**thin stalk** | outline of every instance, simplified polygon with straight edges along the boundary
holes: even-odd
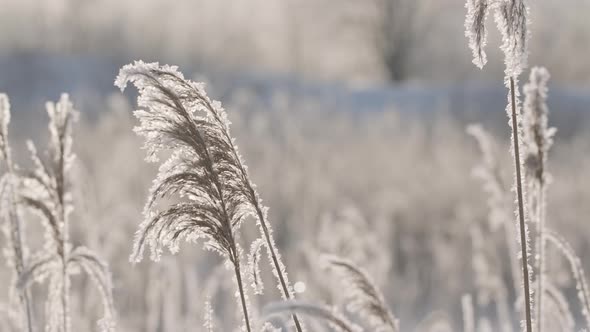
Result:
[[[242,279],[241,275],[239,257],[236,251],[234,254],[234,269],[236,276],[239,291],[240,295],[243,312],[246,325],[247,329],[248,332],[251,332],[251,330],[248,312],[246,303],[245,296]],[[234,249],[235,251],[235,247],[234,245]]]
[[[240,266],[240,259],[235,240],[231,227],[231,223],[227,213],[225,200],[221,188],[221,183],[217,175],[213,169],[210,156],[209,151],[205,148],[206,158],[210,162],[207,166],[213,176],[216,189],[220,199],[220,204],[222,208],[222,212],[225,219],[224,227],[226,227],[226,231],[228,234],[231,245],[230,257],[232,258],[239,292],[241,301],[242,309],[246,326],[248,332],[251,332],[251,329],[243,285]]]
[[[68,318],[69,310],[68,291],[69,283],[67,282],[68,278],[67,269],[67,262],[65,256],[63,258],[63,269],[62,274],[63,272],[62,279],[63,277],[62,294],[63,317],[63,330],[64,332],[68,332],[69,330]]]
[[[65,205],[66,203],[65,197],[66,191],[65,168],[65,133],[61,132],[59,135],[59,157],[57,166],[56,183],[57,196],[59,202],[58,213],[63,223],[58,251],[62,261],[62,299],[63,331],[68,332],[69,330],[68,318],[69,312],[69,287],[67,266],[68,264],[68,252],[67,244],[69,240],[68,233],[69,231]]]
[[[22,240],[20,227],[20,223],[14,211],[11,210],[9,213],[11,226],[11,240],[15,243],[19,243],[13,247],[15,247],[15,257],[16,263],[17,278],[20,279],[24,270],[24,259],[22,251]],[[29,292],[24,288],[19,295],[24,306],[25,315],[27,327],[26,325],[26,329],[28,332],[32,332],[33,330],[32,305]]]
[[[279,264],[278,259],[274,250],[274,246],[272,245],[269,232],[266,224],[266,220],[264,219],[264,215],[258,205],[259,204],[255,204],[258,216],[264,232],[266,243],[267,241],[267,247],[272,257],[273,263],[277,272],[278,277],[284,294],[287,300],[291,300],[291,296],[287,286]],[[298,332],[302,332],[302,328],[298,319],[297,315],[293,312],[292,317],[295,324],[296,329]]]
[[[10,193],[11,197],[10,198],[11,201],[10,206],[9,215],[11,230],[11,239],[14,251],[15,251],[15,267],[18,279],[20,279],[25,267],[23,251],[23,243],[19,218],[14,206],[16,200],[13,186],[11,184]],[[33,319],[32,314],[33,310],[29,292],[24,288],[19,295],[24,306],[26,321],[26,331],[33,332]],[[14,175],[14,167],[13,167],[9,149],[5,148],[4,153],[6,157],[6,162],[9,177]]]
[[[524,211],[523,187],[522,183],[521,166],[519,144],[519,137],[516,106],[516,98],[514,78],[510,77],[511,114],[512,122],[513,145],[515,165],[518,208],[522,262],[525,308],[526,330],[528,332],[532,332],[531,306],[529,278],[526,236],[526,232]]]
[[[537,292],[536,296],[537,304],[536,310],[537,324],[537,331],[542,332],[543,293],[544,289],[543,284],[544,280],[544,265],[543,263],[545,254],[544,221],[544,184],[541,179],[538,189],[538,199],[536,208],[537,210],[538,225],[537,236],[537,267]]]

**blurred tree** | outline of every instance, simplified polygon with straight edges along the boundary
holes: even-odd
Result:
[[[418,38],[417,20],[418,8],[421,0],[376,0],[376,13],[377,17],[375,29],[375,45],[377,50],[377,54],[387,72],[388,78],[393,82],[398,82],[406,80],[410,74],[410,62],[414,45]]]

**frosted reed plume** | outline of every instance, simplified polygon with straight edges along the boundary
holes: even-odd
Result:
[[[103,303],[104,318],[98,323],[102,331],[114,331],[114,314],[111,277],[107,265],[94,253],[89,249],[81,246],[74,247],[69,238],[70,215],[73,210],[73,198],[71,194],[71,180],[69,176],[75,157],[72,150],[72,126],[78,115],[67,95],[63,94],[57,104],[47,103],[47,110],[50,120],[49,126],[50,138],[47,154],[49,158],[45,161],[39,156],[33,143],[29,143],[34,169],[25,173],[19,200],[39,217],[46,229],[44,249],[34,255],[27,269],[19,280],[19,288],[25,289],[34,281],[49,279],[48,299],[46,305],[46,331],[51,332],[69,332],[71,324],[69,303],[70,285],[70,275],[80,270],[85,272],[97,287]]]
[[[10,106],[8,97],[4,94],[0,94],[0,160],[5,164],[5,171],[0,180],[0,210],[3,212],[1,217],[5,222],[2,228],[5,231],[6,245],[4,249],[6,260],[14,270],[14,284],[11,288],[11,292],[17,292],[17,310],[13,310],[18,316],[17,320],[21,329],[29,332],[33,331],[33,315],[31,297],[27,290],[20,290],[16,289],[16,280],[22,277],[26,266],[25,257],[26,248],[23,238],[22,222],[18,212],[16,191],[18,186],[18,181],[12,158],[8,135],[8,126],[10,122]]]
[[[227,143],[222,132],[226,123],[219,124],[211,120],[215,115],[206,110],[207,105],[211,105],[201,85],[185,80],[175,67],[137,62],[121,69],[116,83],[122,90],[130,80],[139,90],[138,104],[146,109],[134,112],[141,124],[134,130],[145,139],[145,148],[148,154],[147,161],[157,162],[159,153],[166,149],[174,150],[168,160],[161,164],[158,175],[154,182],[144,210],[145,219],[137,232],[130,260],[135,263],[141,261],[146,243],[150,246],[152,260],[159,260],[163,247],[168,247],[172,253],[179,251],[179,241],[184,239],[190,243],[202,238],[206,239],[205,248],[216,252],[226,259],[234,269],[239,305],[241,304],[245,329],[251,331],[247,297],[242,280],[241,257],[242,250],[236,240],[240,225],[247,213],[247,205],[240,193],[239,183],[235,181],[234,157],[229,154]],[[169,205],[162,211],[157,210],[156,204],[162,198],[175,198],[177,195],[181,202]]]
[[[573,276],[576,283],[577,295],[580,301],[582,314],[586,322],[586,328],[590,330],[590,290],[587,284],[585,272],[584,272],[580,258],[576,255],[574,250],[569,243],[556,232],[546,227],[544,231],[544,236],[547,243],[553,244],[558,251],[565,257],[570,264]]]
[[[381,332],[399,332],[399,323],[387,307],[384,297],[371,280],[367,274],[350,261],[331,255],[323,255],[322,259],[342,283],[343,290],[348,301],[347,308],[350,312],[356,313],[367,322],[372,331]]]
[[[516,79],[520,75],[527,64],[527,50],[529,33],[528,30],[528,9],[524,0],[499,0],[494,3],[495,11],[495,20],[502,37],[501,49],[504,53],[505,71],[506,77]]]
[[[518,241],[520,245],[520,256],[522,260],[524,301],[525,305],[525,324],[527,332],[532,332],[532,292],[530,288],[529,253],[528,236],[525,196],[523,184],[522,161],[520,141],[522,137],[522,126],[520,116],[519,93],[517,89],[518,76],[526,66],[527,56],[528,22],[527,18],[528,10],[524,0],[499,0],[493,4],[495,11],[495,20],[502,35],[502,43],[501,48],[504,53],[505,71],[505,84],[509,90],[507,112],[511,129],[512,153],[514,158],[515,172],[514,182],[515,186],[517,207],[516,211],[518,235]],[[467,7],[473,6],[472,0],[468,0]]]
[[[546,170],[547,154],[553,142],[555,128],[548,128],[548,108],[546,104],[547,94],[547,83],[549,79],[549,73],[545,68],[535,67],[531,70],[529,82],[524,86],[525,98],[523,106],[523,134],[524,160],[529,187],[530,200],[529,205],[532,219],[536,224],[536,265],[537,278],[536,305],[537,332],[543,328],[543,294],[545,249],[544,248],[544,235],[546,208],[546,186],[549,175]]]
[[[161,167],[145,208],[145,220],[137,234],[131,261],[140,261],[146,242],[151,246],[153,259],[157,259],[165,245],[175,252],[182,237],[190,242],[202,237],[207,239],[206,247],[216,251],[226,258],[234,266],[243,309],[246,327],[250,330],[247,306],[240,265],[241,249],[236,240],[237,233],[243,220],[250,215],[256,217],[264,243],[259,242],[257,252],[262,246],[266,248],[284,298],[289,300],[293,295],[284,266],[272,237],[272,230],[267,221],[267,210],[262,204],[229,131],[229,122],[225,111],[219,102],[210,100],[201,84],[186,80],[176,67],[160,66],[156,63],[146,64],[140,61],[122,68],[115,84],[123,90],[128,81],[134,83],[140,92],[138,104],[147,109],[134,112],[141,123],[135,132],[145,137],[149,161],[158,161],[157,154],[164,149],[175,149],[174,153]],[[162,197],[173,197],[177,193],[185,202],[173,205],[163,212],[155,212],[155,205]],[[293,316],[297,330],[302,331],[297,317]],[[257,280],[256,292],[261,291],[260,280]]]
[[[466,36],[469,40],[469,47],[471,48],[473,55],[473,63],[482,70],[487,61],[487,56],[484,49],[487,42],[487,31],[485,25],[489,7],[488,0],[467,0],[466,5],[467,13],[465,23],[465,32]]]

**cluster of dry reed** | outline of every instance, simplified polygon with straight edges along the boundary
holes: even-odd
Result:
[[[73,210],[72,183],[70,176],[75,158],[72,149],[72,126],[78,116],[67,94],[63,94],[58,103],[47,103],[47,111],[50,120],[49,125],[50,138],[46,159],[40,156],[32,142],[28,142],[33,168],[28,170],[23,170],[13,163],[8,136],[8,125],[10,121],[10,110],[8,98],[4,95],[0,95],[0,144],[2,160],[6,170],[1,180],[0,189],[3,217],[7,221],[3,228],[7,238],[5,251],[8,264],[13,268],[13,278],[10,314],[14,317],[12,321],[17,329],[30,332],[40,328],[35,319],[34,304],[41,302],[37,297],[33,297],[29,289],[34,281],[41,282],[48,281],[45,314],[45,326],[47,331],[56,332],[66,332],[71,330],[70,311],[71,276],[83,270],[98,288],[104,308],[104,317],[99,323],[101,331],[111,331],[115,329],[111,277],[107,264],[91,250],[81,245],[76,245],[70,241],[69,230],[70,216]],[[46,229],[42,249],[31,253],[25,241],[25,234],[22,219],[25,214],[36,216]]]
[[[548,127],[547,86],[549,74],[545,68],[537,67],[532,68],[529,81],[524,87],[525,97],[524,103],[521,107],[518,79],[527,65],[527,47],[529,35],[528,8],[523,0],[490,1],[486,0],[468,0],[466,6],[468,10],[465,26],[469,44],[474,56],[473,62],[482,69],[486,62],[486,55],[484,49],[487,39],[486,18],[490,9],[495,10],[495,19],[502,38],[501,48],[504,53],[505,71],[505,85],[509,89],[507,111],[511,133],[511,150],[514,161],[514,185],[517,225],[515,226],[519,248],[510,253],[520,258],[522,270],[522,295],[516,306],[516,311],[524,312],[523,328],[528,332],[547,330],[545,322],[553,311],[559,326],[562,330],[569,331],[574,329],[574,321],[562,294],[553,286],[545,271],[546,249],[547,242],[555,243],[556,247],[572,264],[572,271],[575,277],[583,314],[588,322],[588,292],[583,271],[573,250],[554,230],[549,229],[546,223],[546,194],[550,176],[547,170],[547,155],[553,142],[555,128]],[[478,141],[484,156],[484,162],[478,169],[478,175],[483,181],[486,189],[490,194],[490,206],[496,216],[503,215],[502,211],[506,205],[502,203],[503,193],[506,189],[499,179],[490,146],[489,138],[480,126],[473,126],[467,129]],[[535,234],[534,255],[531,255],[529,224],[533,224]],[[546,302],[552,302],[549,310]],[[514,270],[515,264],[511,264]]]
[[[203,84],[186,79],[176,67],[138,61],[122,68],[114,84],[123,90],[129,82],[139,89],[138,104],[141,108],[134,113],[140,124],[134,130],[144,141],[148,162],[161,162],[143,211],[144,220],[137,231],[130,259],[131,263],[140,263],[147,246],[152,260],[159,261],[165,248],[175,254],[184,242],[202,242],[205,249],[217,253],[224,261],[222,268],[230,270],[235,288],[236,305],[240,309],[241,331],[304,331],[302,315],[316,318],[305,322],[316,331],[324,323],[339,331],[400,332],[402,326],[369,274],[348,259],[326,254],[315,260],[339,283],[340,294],[345,304],[345,313],[329,306],[295,299],[295,294],[274,238],[267,211],[230,132],[230,123],[220,102],[209,99]],[[507,112],[511,131],[511,149],[514,165],[515,225],[511,217],[510,187],[503,182],[493,140],[480,125],[469,126],[468,131],[478,142],[484,160],[474,171],[488,196],[490,227],[503,230],[508,249],[509,274],[519,295],[511,304],[501,271],[486,270],[486,263],[474,264],[476,291],[461,297],[464,332],[492,330],[514,331],[513,320],[522,314],[522,328],[527,331],[549,331],[554,325],[565,331],[575,330],[577,324],[565,294],[556,286],[547,270],[547,248],[550,244],[571,264],[586,328],[590,328],[590,295],[581,262],[572,248],[548,223],[546,209],[547,186],[552,181],[546,164],[556,129],[548,126],[547,87],[549,76],[547,69],[536,67],[531,70],[529,82],[524,86],[524,104],[520,102],[518,79],[526,67],[528,28],[527,7],[523,0],[467,0],[466,34],[477,66],[483,68],[486,62],[486,18],[492,9],[501,35],[506,67],[505,82],[508,92]],[[0,155],[4,169],[0,184],[0,199],[6,242],[6,259],[13,271],[11,306],[1,310],[8,313],[13,329],[31,332],[41,330],[40,317],[44,318],[45,331],[66,332],[71,331],[70,310],[71,276],[83,270],[97,286],[104,309],[104,317],[99,323],[102,331],[116,330],[111,277],[107,264],[91,250],[70,240],[69,227],[73,205],[71,170],[74,162],[72,128],[77,114],[66,94],[56,104],[48,103],[50,140],[46,158],[41,158],[33,144],[29,143],[33,168],[23,171],[13,161],[8,138],[9,110],[8,98],[0,94]],[[282,298],[265,305],[261,313],[251,302],[251,296],[264,294],[263,278],[259,267],[264,249]],[[40,250],[31,253],[26,244],[23,218],[39,219],[46,229],[45,240]],[[445,317],[434,313],[417,325],[419,331],[448,331],[453,328]],[[204,323],[195,330],[215,331],[213,299],[204,291]],[[252,218],[256,222],[258,233],[245,254],[242,225]],[[496,319],[481,314],[473,300],[484,298],[484,292],[493,300]],[[40,292],[32,292],[32,284],[46,281],[47,285],[47,303],[43,315],[37,306]],[[485,261],[481,230],[473,227],[474,260]],[[529,239],[529,225],[534,225],[534,242]],[[218,270],[213,270],[211,280],[223,283],[217,277]]]

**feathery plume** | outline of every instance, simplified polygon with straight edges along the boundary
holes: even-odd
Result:
[[[18,180],[15,170],[15,166],[12,161],[11,150],[8,137],[8,126],[10,122],[10,105],[8,97],[4,94],[0,94],[0,162],[3,162],[5,166],[5,172],[0,179],[0,210],[3,212],[1,218],[6,221],[5,227],[2,227],[6,236],[6,244],[5,251],[6,260],[14,270],[13,284],[12,289],[16,294],[19,310],[17,310],[19,317],[17,322],[22,330],[32,332],[34,328],[33,325],[33,310],[29,292],[25,290],[20,291],[16,289],[16,282],[23,274],[26,266],[25,257],[26,248],[23,237],[23,227],[17,205],[17,194]]]
[[[487,31],[485,25],[488,12],[488,0],[467,0],[466,5],[467,13],[465,23],[465,34],[469,41],[469,47],[471,48],[473,55],[473,62],[478,68],[482,69],[487,61],[487,56],[484,49],[487,42]]]
[[[366,319],[368,324],[374,331],[381,332],[395,332],[399,331],[398,321],[388,309],[383,296],[366,273],[349,261],[332,255],[325,255],[321,258],[327,265],[338,277],[342,281],[347,298],[349,302],[347,306],[348,310],[359,314],[362,318]]]
[[[547,154],[553,143],[553,138],[557,129],[548,126],[548,108],[546,103],[548,90],[547,85],[550,75],[546,68],[540,67],[533,67],[531,70],[529,81],[524,87],[525,99],[523,105],[523,144],[525,148],[525,164],[529,172],[540,181],[545,182],[548,175],[545,167],[547,159]]]
[[[72,126],[78,116],[67,94],[63,94],[57,104],[47,102],[46,107],[50,120],[49,124],[50,140],[47,161],[40,158],[33,144],[28,143],[35,169],[25,174],[19,198],[22,204],[38,215],[46,229],[46,241],[44,250],[34,255],[29,265],[17,283],[24,290],[34,281],[41,281],[49,277],[49,288],[46,309],[48,319],[47,332],[69,332],[71,323],[69,308],[70,275],[82,269],[97,286],[103,302],[104,318],[98,322],[102,331],[113,331],[115,327],[111,277],[107,265],[95,253],[84,247],[74,247],[69,239],[69,228],[70,215],[73,210],[73,201],[71,193],[71,180],[69,174],[75,158],[73,151]]]
[[[552,144],[555,128],[548,128],[548,108],[546,104],[547,94],[547,83],[549,79],[549,73],[545,68],[535,67],[531,70],[529,82],[524,86],[525,98],[523,106],[523,136],[524,162],[529,185],[528,189],[530,196],[529,206],[531,213],[531,217],[536,224],[536,257],[537,285],[536,301],[537,331],[541,331],[543,323],[543,296],[544,268],[543,263],[545,258],[544,245],[545,241],[544,236],[546,205],[546,186],[549,175],[546,170],[547,154]]]
[[[294,294],[288,279],[286,269],[274,240],[271,226],[267,219],[267,208],[262,204],[262,200],[256,190],[256,186],[250,179],[247,167],[244,163],[229,129],[230,124],[227,115],[220,102],[210,100],[205,91],[202,83],[197,83],[187,80],[178,72],[177,67],[165,66],[161,67],[156,63],[147,64],[137,60],[133,65],[124,66],[114,84],[123,89],[129,81],[133,81],[146,97],[140,97],[139,104],[148,108],[152,105],[160,104],[158,110],[183,106],[191,114],[183,120],[194,118],[193,124],[194,130],[201,133],[206,150],[211,148],[212,158],[212,171],[218,174],[219,181],[230,194],[228,203],[235,206],[240,221],[248,215],[255,217],[262,237],[265,241],[269,260],[278,283],[278,287],[284,299],[294,298]],[[160,150],[173,141],[182,142],[178,137],[170,136],[172,132],[162,132],[151,139],[147,137],[146,144],[149,159],[154,159],[154,150]],[[152,112],[147,117],[141,111],[136,113],[136,117],[145,119],[139,132],[155,132],[147,122],[151,122],[157,126],[165,124],[165,119],[157,116],[148,119],[156,113]],[[158,94],[157,89],[166,88],[167,92],[159,91],[163,100],[154,100],[150,102],[151,94]],[[179,97],[178,103],[166,105],[159,102],[166,101],[170,102],[175,95]],[[296,316],[293,317],[298,332],[302,332],[302,328]],[[169,136],[167,140],[162,140],[163,136]],[[195,135],[194,131],[184,134]],[[151,76],[151,81],[146,78]],[[151,84],[152,88],[146,88]]]
[[[256,218],[278,285],[284,299],[294,298],[293,290],[288,280],[286,270],[272,236],[272,229],[267,220],[267,208],[262,205],[262,201],[249,177],[246,166],[230,133],[227,115],[220,102],[211,100],[206,94],[203,84],[186,80],[176,67],[137,61],[122,68],[114,84],[123,89],[131,81],[141,91],[137,103],[148,110],[134,112],[142,124],[135,131],[146,138],[146,146],[149,161],[157,161],[157,152],[167,149],[179,149],[162,167],[156,180],[146,208],[146,220],[138,234],[132,260],[139,260],[146,240],[152,248],[152,256],[157,258],[163,245],[174,250],[181,237],[191,240],[202,237],[208,238],[207,247],[227,256],[237,264],[237,248],[231,248],[234,236],[244,218],[251,215]],[[183,205],[206,213],[203,215],[195,215],[206,223],[210,219],[222,219],[222,226],[191,225],[185,212],[169,210],[160,222],[158,215],[150,215],[157,199],[179,193],[194,202]],[[302,332],[302,328],[296,316],[293,316],[297,331]],[[172,237],[170,233],[174,227],[180,227]]]
[[[518,77],[527,64],[528,51],[527,50],[529,33],[528,30],[528,9],[524,0],[500,0],[495,2],[495,19],[498,29],[502,35],[502,42],[501,49],[504,53],[505,57],[505,71],[506,77]]]
[[[144,138],[149,161],[158,162],[158,154],[167,149],[175,150],[168,160],[161,165],[158,175],[153,184],[144,212],[145,219],[137,233],[131,258],[132,262],[140,262],[146,244],[150,246],[152,259],[158,261],[163,247],[168,247],[172,253],[178,251],[179,241],[184,239],[190,242],[205,238],[205,248],[217,252],[233,266],[243,315],[243,322],[247,331],[251,331],[246,294],[243,285],[240,259],[241,250],[236,240],[240,226],[245,217],[251,213],[251,207],[243,195],[244,189],[234,152],[231,148],[232,140],[228,135],[226,115],[218,102],[211,102],[200,84],[186,80],[176,67],[160,66],[156,63],[146,64],[140,61],[122,68],[115,83],[122,89],[131,81],[139,90],[138,104],[146,109],[134,112],[141,124],[134,130]],[[169,206],[163,211],[157,211],[156,205],[162,198],[176,198],[182,201]]]

